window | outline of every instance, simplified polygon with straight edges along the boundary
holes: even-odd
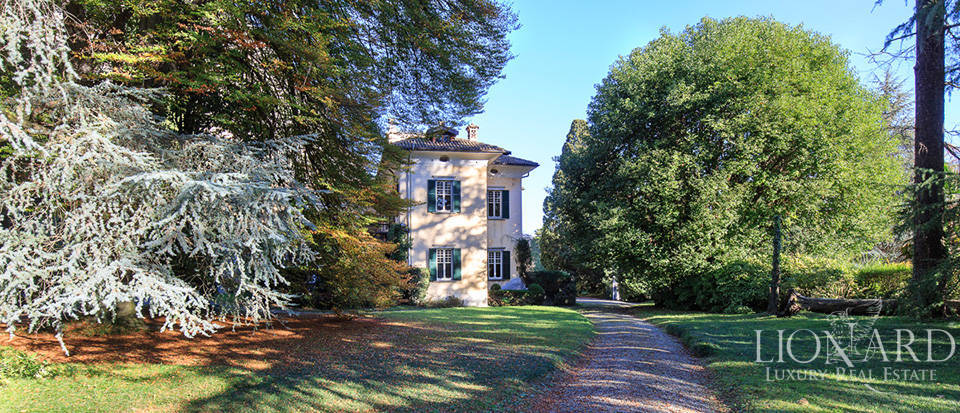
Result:
[[[503,196],[502,198],[503,191],[499,190],[488,190],[487,196],[488,210],[488,217],[493,218],[503,218]]]
[[[509,219],[509,190],[494,189],[492,190],[488,190],[487,195],[488,218],[501,219]]]
[[[436,180],[436,189],[435,210],[439,212],[450,212],[452,209],[453,200],[452,193],[453,195],[452,185],[453,181],[449,180]]]
[[[510,251],[499,249],[494,250],[488,250],[488,258],[487,262],[488,268],[488,279],[493,280],[506,280],[510,279],[510,270],[511,266]]]
[[[427,183],[427,208],[429,213],[460,213],[460,181],[452,179],[430,179]]]
[[[436,276],[437,280],[453,280],[453,249],[436,249],[436,267],[437,271]]]
[[[488,278],[490,279],[499,280],[503,278],[503,251],[488,251]]]
[[[430,248],[428,252],[428,263],[431,281],[456,281],[461,280],[461,250],[458,248]]]

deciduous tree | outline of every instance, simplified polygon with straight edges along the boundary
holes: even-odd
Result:
[[[739,17],[719,21],[707,18],[678,34],[666,33],[616,62],[589,106],[589,131],[579,140],[575,166],[559,164],[545,214],[550,218],[558,211],[579,214],[583,219],[559,219],[560,229],[548,227],[564,248],[579,248],[593,256],[585,261],[617,273],[619,280],[660,285],[701,273],[731,259],[770,254],[770,224],[775,215],[783,216],[786,252],[799,253],[854,254],[890,237],[898,191],[905,182],[896,155],[898,143],[885,128],[883,98],[859,84],[844,51],[824,36],[771,20]],[[582,221],[585,228],[576,233],[594,236],[568,237],[572,221]],[[577,208],[557,208],[573,199]]]

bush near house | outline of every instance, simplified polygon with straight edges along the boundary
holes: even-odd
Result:
[[[549,305],[562,305],[560,306],[574,305],[577,293],[576,284],[572,276],[566,272],[560,271],[535,271],[528,274],[528,278],[531,282],[531,287],[535,284],[543,288],[544,291],[545,303]]]
[[[410,277],[408,281],[401,288],[401,296],[402,300],[414,305],[423,305],[426,301],[426,297],[429,286],[429,271],[424,268],[414,268],[409,271]]]
[[[531,289],[541,288],[537,285],[533,284],[526,290],[503,290],[499,284],[493,284],[488,293],[488,305],[495,307],[510,306],[533,305],[538,305],[543,304],[542,294],[531,293]]]
[[[447,296],[446,298],[442,299],[426,300],[422,302],[421,306],[428,308],[450,308],[463,307],[464,305],[463,300],[455,296]]]
[[[492,306],[531,305],[546,305],[569,306],[575,304],[577,293],[576,283],[571,275],[562,271],[535,271],[527,274],[528,285],[527,290],[504,290],[497,284],[491,286],[488,296],[488,303]]]

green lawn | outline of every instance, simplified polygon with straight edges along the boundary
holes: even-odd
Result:
[[[703,356],[706,363],[713,372],[718,389],[738,410],[759,411],[804,411],[905,412],[960,411],[960,354],[955,354],[951,360],[941,363],[913,362],[904,350],[904,361],[897,363],[895,348],[886,344],[896,342],[896,329],[912,329],[920,333],[926,328],[941,328],[960,338],[960,323],[952,322],[923,323],[898,317],[880,317],[874,326],[881,334],[890,362],[882,362],[877,351],[873,360],[862,363],[863,357],[853,358],[855,370],[846,369],[843,374],[837,374],[838,363],[826,364],[824,355],[827,342],[822,331],[831,329],[831,318],[825,315],[806,313],[790,318],[777,318],[764,315],[733,315],[667,311],[644,305],[630,309],[634,314],[659,326],[679,337],[693,352]],[[820,333],[824,348],[820,357],[810,364],[794,363],[785,352],[785,363],[756,363],[756,330],[763,330],[761,360],[767,360],[778,355],[777,330],[785,330],[785,336],[798,329],[810,329]],[[935,369],[935,380],[884,380],[884,367],[890,367],[892,371],[900,369]],[[807,332],[795,335],[793,348],[796,358],[802,360],[816,353],[815,339]],[[766,367],[778,369],[826,370],[812,374],[810,380],[799,380],[800,374],[786,380],[778,380],[774,371],[768,380]],[[949,338],[934,335],[934,359],[946,358],[950,345]],[[924,334],[912,345],[921,361],[926,359],[926,339]],[[867,377],[867,371],[872,371],[873,377]],[[902,333],[906,343],[907,333]]]
[[[0,411],[290,411],[514,411],[519,407],[538,382],[575,354],[595,335],[590,322],[573,310],[551,307],[502,307],[498,308],[458,308],[388,312],[377,315],[391,322],[383,331],[323,338],[303,342],[307,345],[330,347],[303,352],[311,357],[295,357],[263,369],[142,364],[83,366],[77,372],[47,379],[6,379],[0,389]]]

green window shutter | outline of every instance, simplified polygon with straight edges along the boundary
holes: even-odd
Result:
[[[510,211],[509,190],[503,190],[502,193],[502,207],[501,205],[502,210],[501,214],[502,218],[506,219],[510,218]]]
[[[460,213],[461,196],[460,185],[460,181],[452,181],[452,212],[456,213]]]
[[[436,253],[436,249],[432,248],[428,250],[428,265],[430,276],[430,281],[436,281],[437,277]]]
[[[428,212],[436,212],[436,180],[428,180],[428,189],[427,202]]]
[[[510,279],[511,275],[511,267],[512,267],[510,259],[510,251],[502,251],[502,279],[506,280]]]
[[[452,280],[461,280],[461,250],[458,248],[452,250],[453,262],[453,273]]]

